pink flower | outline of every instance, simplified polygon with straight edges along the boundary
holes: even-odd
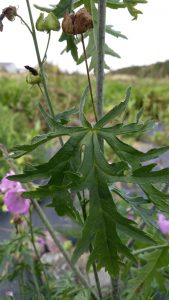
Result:
[[[12,297],[13,299],[14,295],[12,291],[6,291],[5,295],[9,297]]]
[[[12,171],[10,171],[10,172],[6,174],[4,178],[1,180],[0,187],[1,192],[4,193],[10,190],[17,189],[21,189],[22,187],[22,186],[19,182],[15,182],[7,179],[6,177],[11,175],[15,175],[16,174]]]
[[[127,219],[132,220],[134,220],[134,216],[132,214],[128,214]]]
[[[45,238],[41,236],[38,236],[37,239],[37,241],[40,245],[45,246],[46,244]]]
[[[30,205],[30,201],[29,199],[25,199],[22,197],[22,193],[26,190],[22,188],[19,189],[9,190],[10,191],[6,192],[3,201],[4,199],[4,204],[5,204],[9,212],[13,214],[27,214],[29,210]]]
[[[169,220],[167,220],[165,216],[163,214],[159,213],[158,216],[157,224],[158,224],[160,231],[164,234],[169,234]]]

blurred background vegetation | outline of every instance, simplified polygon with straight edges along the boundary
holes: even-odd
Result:
[[[169,61],[162,63],[158,63],[148,66],[124,68],[107,74],[105,82],[105,111],[109,110],[116,104],[123,100],[125,95],[126,90],[130,85],[132,88],[132,93],[129,108],[126,114],[126,119],[134,122],[137,113],[140,108],[144,107],[143,119],[152,119],[160,123],[162,131],[158,131],[153,134],[146,137],[141,137],[137,136],[137,139],[145,139],[149,142],[153,142],[158,145],[167,145],[169,140],[169,132],[168,134],[169,125]],[[9,151],[15,145],[29,143],[34,136],[47,131],[47,127],[38,109],[38,102],[45,106],[44,98],[38,86],[30,86],[26,81],[27,71],[17,74],[1,71],[0,73],[0,143],[5,145]],[[50,93],[56,113],[75,107],[78,107],[81,96],[87,84],[86,76],[78,73],[70,74],[61,72],[58,67],[51,64],[46,64],[46,74],[49,86]],[[94,122],[90,100],[89,98],[86,105],[86,110],[89,120]],[[0,161],[1,166],[0,171],[0,178],[4,173],[8,169],[4,161],[1,156]],[[71,120],[72,125],[78,124],[77,117]],[[92,80],[93,88],[95,83],[93,76]]]

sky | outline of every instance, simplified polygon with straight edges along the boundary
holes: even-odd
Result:
[[[129,66],[140,65],[146,65],[154,63],[158,61],[164,61],[169,59],[169,0],[148,0],[147,4],[138,5],[137,8],[142,10],[143,14],[139,16],[138,20],[133,21],[131,16],[126,9],[112,10],[108,10],[107,15],[107,24],[113,25],[115,30],[119,31],[123,34],[127,36],[128,40],[119,38],[114,38],[108,35],[106,36],[107,44],[122,57],[120,59],[109,56],[106,61],[110,68],[113,70]],[[18,18],[13,22],[9,22],[6,18],[4,21],[4,28],[3,32],[0,32],[0,62],[13,62],[18,68],[22,68],[25,65],[35,66],[37,63],[36,56],[32,40],[30,34],[24,25],[23,25]],[[64,48],[64,44],[57,41],[61,33],[53,32],[48,54],[48,61],[51,63],[57,64],[61,70],[71,72],[76,71],[81,72],[85,72],[85,65],[83,64],[78,67],[69,54],[59,55]],[[9,5],[18,6],[18,13],[28,22],[30,21],[27,12],[26,1],[22,0],[0,0],[0,11]],[[41,56],[43,56],[47,41],[47,34],[39,32],[38,35],[38,39],[41,51]],[[57,4],[58,0],[30,0],[31,5],[36,4],[43,6],[47,6],[50,4]],[[33,8],[33,12],[34,20],[36,20],[40,12],[37,9]],[[82,51],[79,48],[79,53]]]

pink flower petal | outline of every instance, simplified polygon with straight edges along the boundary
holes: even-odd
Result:
[[[29,210],[30,204],[30,200],[22,197],[22,193],[26,190],[22,189],[16,189],[12,191],[8,191],[5,195],[4,198],[4,202],[9,212],[15,214],[27,214]]]
[[[169,234],[169,220],[167,219],[166,218],[163,214],[159,213],[158,216],[157,224],[158,224],[160,231],[164,234]]]
[[[11,175],[15,175],[16,174],[12,171],[10,171],[10,172],[6,174],[4,178],[1,180],[0,187],[1,192],[4,193],[10,190],[17,189],[21,189],[22,187],[22,186],[19,182],[15,182],[7,179],[6,177]]]

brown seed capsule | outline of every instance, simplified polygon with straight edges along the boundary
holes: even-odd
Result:
[[[69,34],[73,34],[75,35],[84,33],[90,29],[93,28],[93,23],[91,15],[89,13],[86,8],[82,8],[76,13],[72,13],[70,14],[66,13],[63,20],[62,24],[62,28],[64,32]]]
[[[73,26],[75,15],[74,13],[68,14],[67,12],[64,16],[64,18],[62,22],[62,28],[63,32],[70,34],[73,34],[74,33]]]
[[[74,28],[74,34],[79,34],[84,33],[91,29],[92,27],[93,29],[93,23],[91,15],[89,13],[86,8],[84,8],[80,9],[75,15]]]
[[[5,18],[6,17],[9,21],[14,21],[15,18],[17,14],[17,10],[15,6],[10,6],[5,8],[4,8],[2,12],[2,16],[3,14]]]

